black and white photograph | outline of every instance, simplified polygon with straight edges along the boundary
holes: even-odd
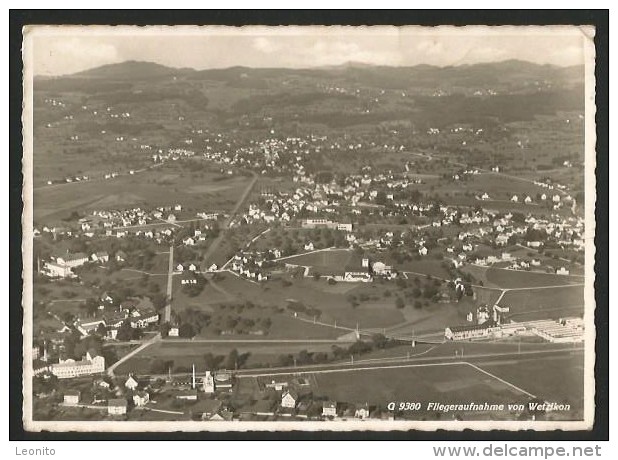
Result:
[[[23,32],[23,418],[26,432],[170,432],[464,430],[591,430],[595,414],[595,28],[591,26],[124,26],[30,25]]]

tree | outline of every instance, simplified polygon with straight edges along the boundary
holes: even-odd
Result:
[[[225,361],[225,367],[228,369],[236,369],[238,364],[239,353],[238,352],[235,348],[230,351]]]
[[[218,369],[223,361],[224,361],[225,357],[221,355],[214,355],[210,352],[208,352],[203,357],[205,365],[208,370],[214,371]]]
[[[395,301],[395,305],[397,309],[402,309],[405,307],[405,303],[403,299],[401,297],[397,297]]]
[[[184,323],[180,325],[178,332],[179,337],[187,338],[191,338],[195,336],[195,331],[193,325],[189,323]]]
[[[164,322],[160,324],[159,329],[162,339],[163,338],[167,337],[169,335],[169,331],[171,327],[170,323],[168,322]]]
[[[97,328],[96,333],[97,334],[101,336],[106,336],[107,332],[107,327],[102,323],[100,323]]]
[[[120,341],[127,341],[132,340],[133,336],[133,328],[132,328],[129,320],[125,320],[121,325],[117,332],[116,338]]]
[[[382,349],[385,348],[388,343],[388,339],[382,334],[376,334],[372,336],[373,347],[378,349]]]

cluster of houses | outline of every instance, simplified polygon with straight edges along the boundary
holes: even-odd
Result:
[[[142,308],[132,305],[134,302],[126,302],[110,312],[109,310],[113,308],[113,300],[108,294],[103,294],[98,310],[102,313],[92,318],[83,318],[75,321],[74,326],[83,336],[87,336],[102,327],[106,329],[106,337],[113,340],[116,339],[118,331],[122,325],[126,322],[134,329],[146,329],[153,325],[159,324],[159,314],[151,308]]]
[[[241,275],[250,280],[260,281],[266,281],[269,279],[269,275],[265,269],[268,261],[267,257],[272,258],[276,257],[276,255],[281,256],[281,251],[276,249],[277,250],[269,250],[267,253],[243,251],[239,254],[237,254],[231,259],[230,268],[236,274]]]
[[[55,239],[60,236],[73,238],[82,237],[89,238],[100,237],[125,238],[130,236],[152,240],[160,244],[168,241],[174,235],[178,228],[174,225],[177,220],[177,214],[182,211],[182,207],[179,203],[173,206],[161,206],[150,210],[146,210],[139,207],[122,210],[94,210],[90,216],[82,218],[76,223],[67,227],[55,227],[43,226],[41,230],[35,228],[33,232],[36,238],[44,234],[49,234]],[[183,239],[183,243],[188,246],[192,246],[206,240],[207,231],[211,229],[211,224],[201,223],[193,230],[193,235],[189,235]],[[198,212],[192,220],[196,221],[215,221],[219,219],[221,213],[205,212]]]
[[[40,271],[44,274],[52,278],[72,278],[76,277],[73,269],[80,267],[88,263],[97,264],[104,264],[110,261],[110,256],[108,252],[104,251],[93,252],[90,256],[82,252],[75,253],[71,254],[69,253],[57,256],[52,256],[51,260],[45,263]],[[115,253],[114,258],[117,262],[126,262],[127,255],[124,251],[120,250]]]

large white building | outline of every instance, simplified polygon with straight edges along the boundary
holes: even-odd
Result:
[[[105,361],[104,357],[93,352],[87,352],[85,357],[80,361],[69,359],[50,366],[51,373],[60,379],[77,377],[85,375],[90,375],[104,372],[105,368]]]

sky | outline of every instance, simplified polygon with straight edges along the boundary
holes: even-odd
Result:
[[[356,62],[381,65],[408,66],[423,64],[446,66],[517,59],[542,64],[565,66],[584,64],[584,42],[592,33],[572,26],[560,27],[485,27],[464,28],[446,27],[363,27],[154,27],[150,28],[98,26],[86,27],[62,26],[58,27],[40,26],[29,31],[25,43],[27,56],[29,52],[33,58],[35,75],[66,75],[102,65],[132,60],[154,62],[172,67],[188,67],[196,69],[223,68],[234,66],[306,68]]]

